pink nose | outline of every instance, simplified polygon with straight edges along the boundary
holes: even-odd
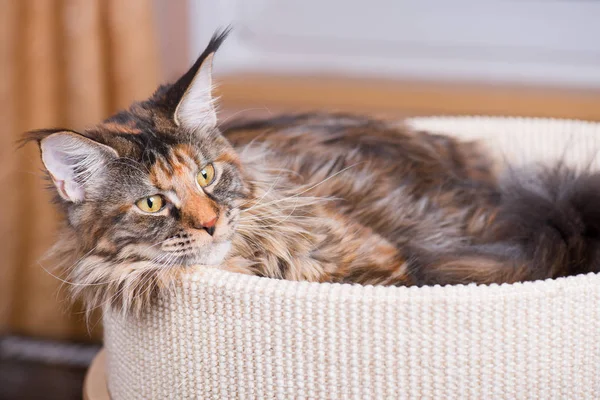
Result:
[[[217,217],[215,217],[209,221],[202,223],[203,227],[206,228],[210,228],[214,227],[217,221]]]

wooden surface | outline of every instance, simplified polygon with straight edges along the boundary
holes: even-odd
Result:
[[[106,362],[106,355],[104,350],[101,350],[96,356],[88,371],[84,382],[83,397],[84,400],[110,400],[105,374]]]
[[[314,77],[255,75],[233,75],[219,77],[218,93],[223,108],[227,110],[245,110],[261,114],[271,114],[284,111],[333,110],[375,114],[383,116],[408,115],[464,115],[468,114],[489,115],[501,115],[600,120],[600,90],[574,89],[464,83],[396,81],[329,77]]]

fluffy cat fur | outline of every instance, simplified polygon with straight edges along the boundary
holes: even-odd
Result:
[[[83,299],[89,310],[106,304],[127,313],[139,313],[170,287],[179,272],[203,263],[242,273],[282,279],[398,286],[472,283],[486,284],[544,279],[599,270],[600,174],[576,173],[562,166],[518,172],[503,180],[496,177],[485,153],[477,144],[413,130],[405,126],[354,115],[320,114],[285,116],[259,121],[237,121],[218,127],[211,89],[211,59],[228,33],[216,34],[191,69],[174,84],[162,86],[149,98],[83,132],[55,129],[29,132],[28,139],[37,141],[59,206],[65,216],[65,226],[55,250],[59,255],[74,297]],[[156,194],[165,205],[155,213],[143,212],[136,202]],[[210,164],[215,169],[215,181],[203,187],[197,183]]]

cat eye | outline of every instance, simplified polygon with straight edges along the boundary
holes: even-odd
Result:
[[[163,208],[165,201],[161,196],[157,195],[153,195],[141,199],[136,202],[137,207],[141,210],[148,213],[155,213],[159,211]]]
[[[206,164],[200,171],[197,176],[197,182],[200,187],[205,187],[209,185],[213,182],[215,176],[215,172],[214,168],[212,164]]]

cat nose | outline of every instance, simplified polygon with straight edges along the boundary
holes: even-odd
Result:
[[[216,216],[209,220],[210,221],[202,222],[199,224],[201,225],[194,228],[198,229],[204,229],[209,235],[213,236],[216,228],[215,227],[217,221],[217,217]]]

